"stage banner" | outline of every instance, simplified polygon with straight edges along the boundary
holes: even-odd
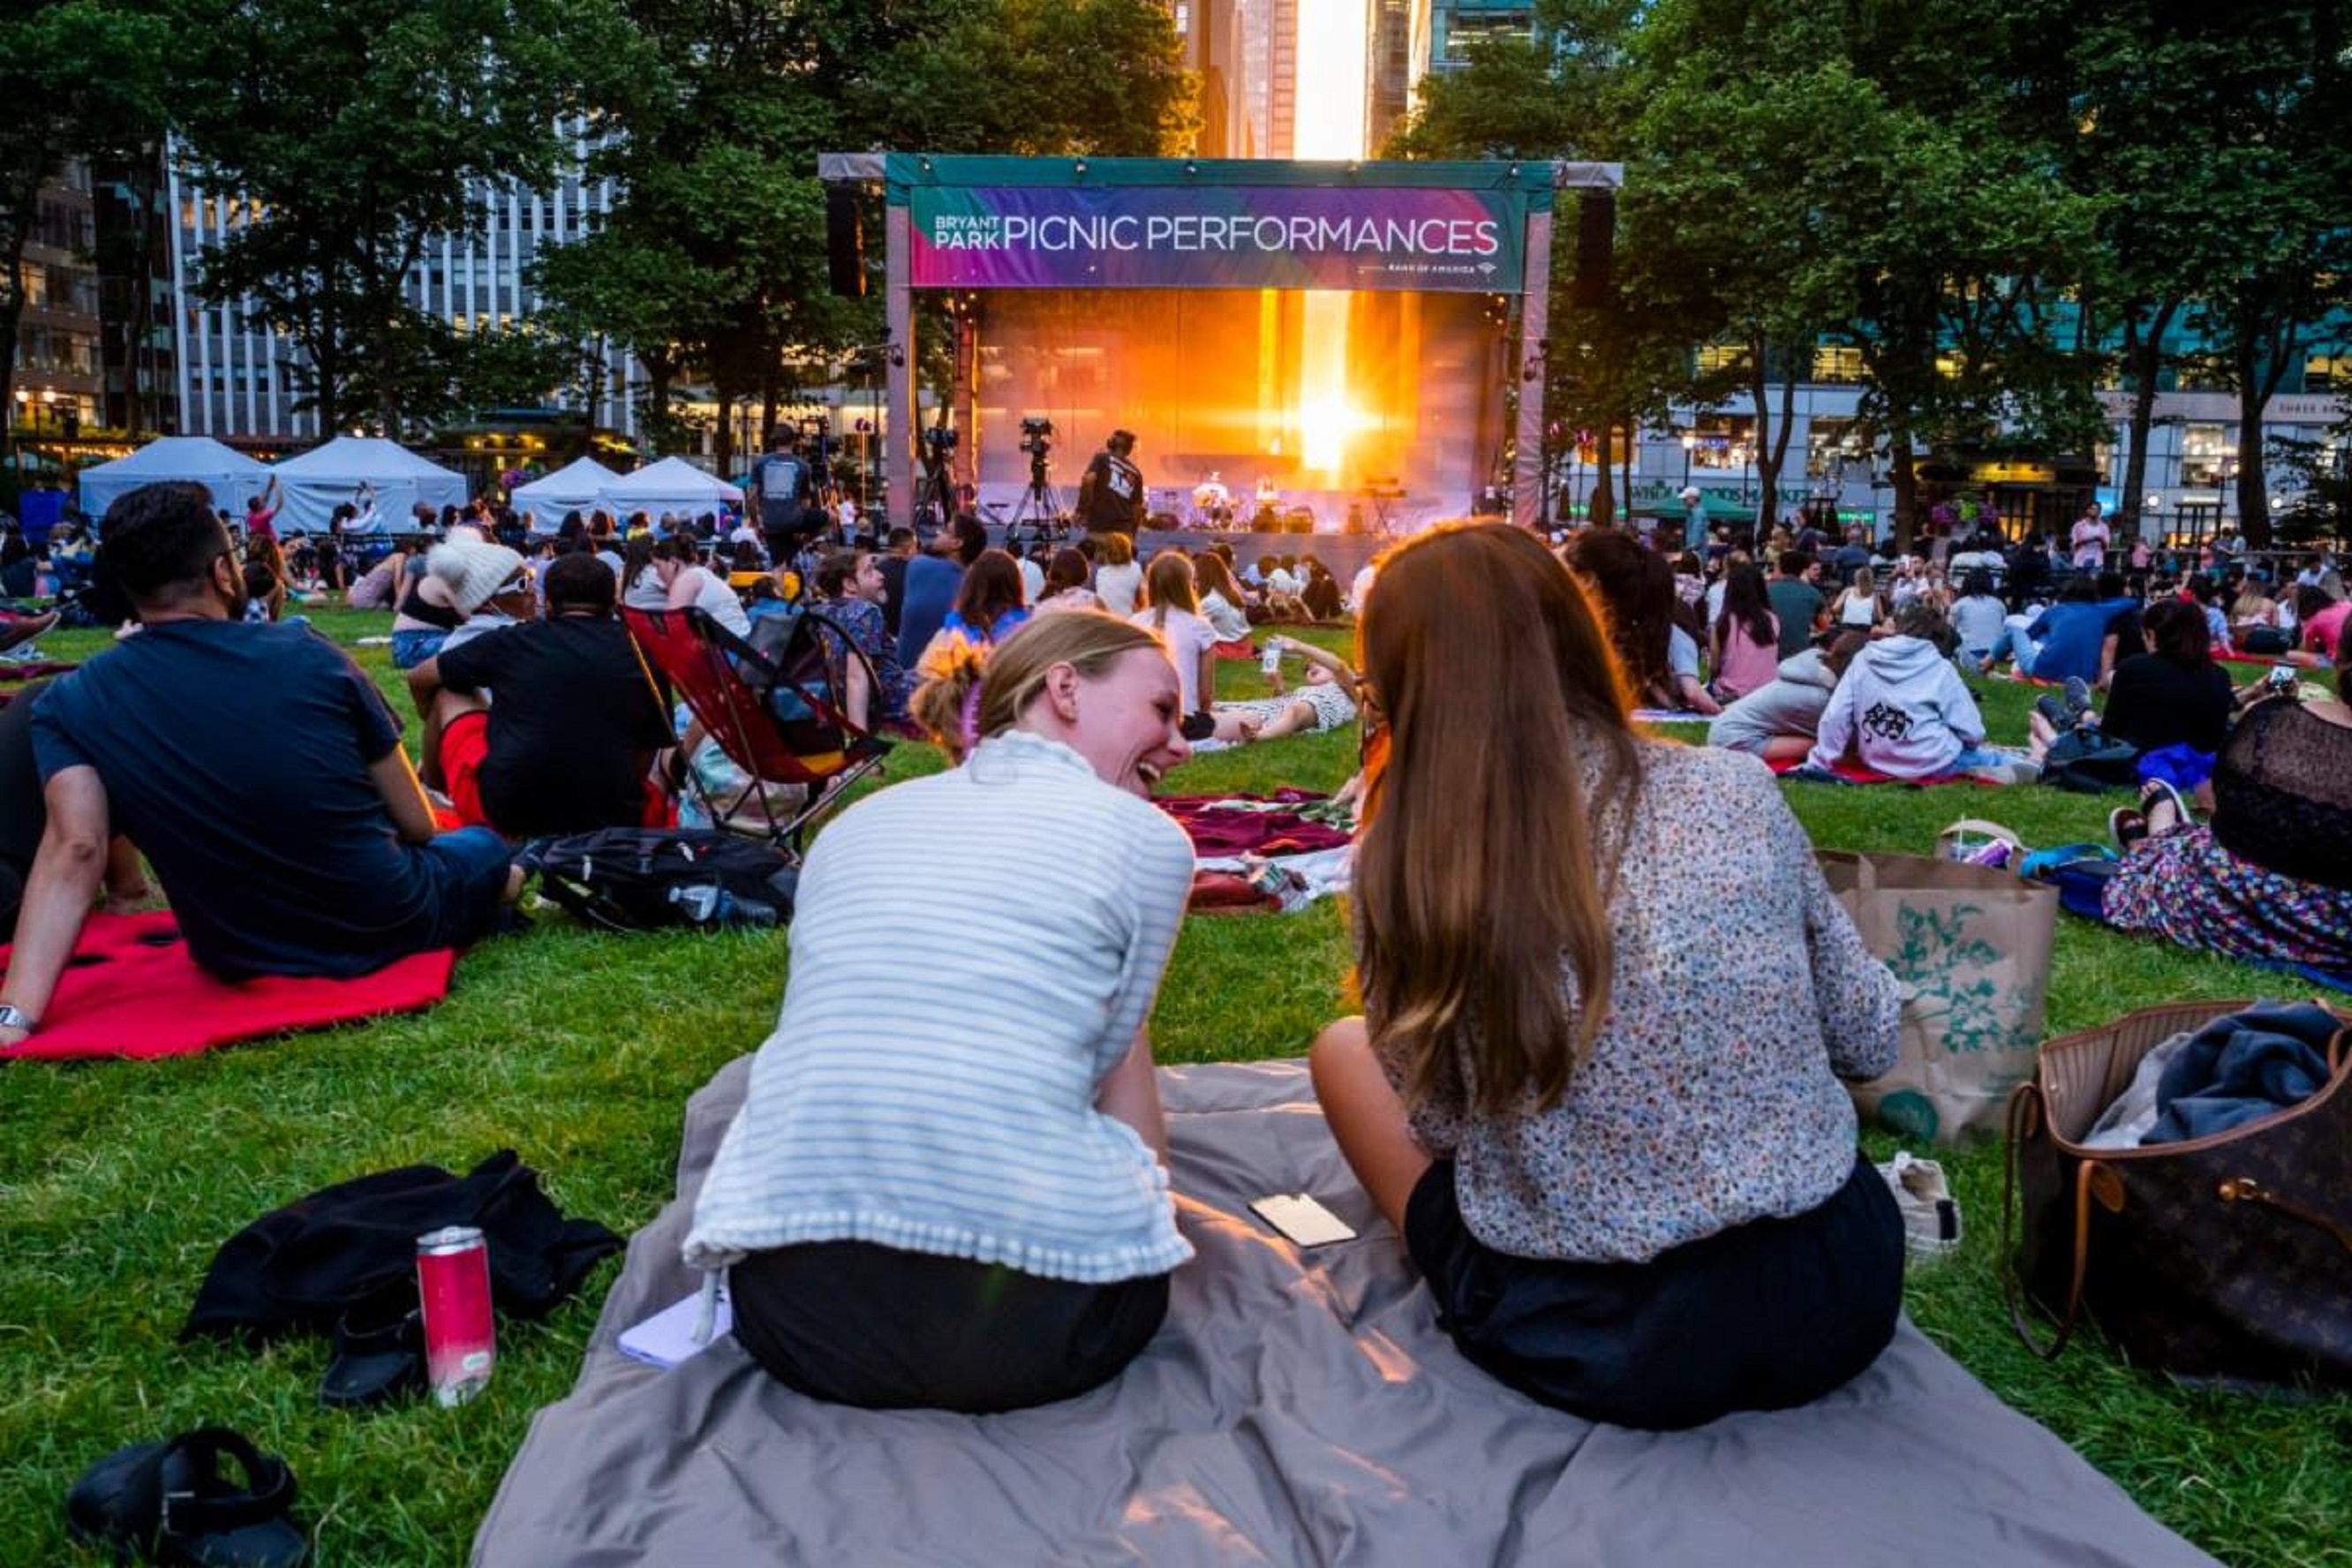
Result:
[[[917,288],[1155,288],[1517,292],[1521,288],[1527,195],[1517,191],[1408,188],[1125,186],[1102,188],[917,185],[909,193],[912,285]]]

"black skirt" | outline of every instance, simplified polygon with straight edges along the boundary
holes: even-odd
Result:
[[[1525,1394],[1588,1419],[1648,1429],[1689,1428],[1734,1411],[1776,1409],[1804,1404],[1843,1384],[1872,1363],[1891,1339],[1901,1304],[1904,1235],[1900,1215],[1883,1178],[1858,1154],[1853,1173],[1835,1194],[1811,1211],[1790,1218],[1756,1221],[1677,1247],[1646,1262],[1601,1264],[1518,1258],[1494,1251],[1472,1236],[1459,1214],[1452,1161],[1433,1163],[1409,1197],[1404,1239],[1436,1299],[1441,1323],[1468,1360]]]
[[[1097,1285],[1052,1279],[999,1266],[846,1241],[806,1244],[751,1254],[729,1270],[735,1337],[763,1368],[793,1389],[826,1401],[873,1409],[925,1408],[983,1414],[1035,1406],[1074,1397],[1111,1379],[1146,1346],[1165,1316],[1170,1293],[1166,1274]]]

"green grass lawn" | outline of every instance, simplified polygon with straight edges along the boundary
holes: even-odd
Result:
[[[9,1064],[0,1071],[0,1564],[77,1561],[62,1534],[62,1500],[81,1468],[113,1447],[213,1421],[236,1426],[290,1461],[301,1483],[300,1515],[329,1564],[458,1563],[533,1412],[569,1388],[614,1262],[546,1324],[502,1327],[499,1372],[481,1399],[455,1412],[422,1405],[352,1416],[315,1408],[324,1344],[292,1342],[262,1353],[176,1341],[178,1328],[215,1246],[250,1219],[307,1191],[372,1170],[423,1160],[462,1169],[501,1146],[520,1150],[562,1207],[629,1232],[669,1197],[683,1102],[719,1066],[761,1042],[777,1009],[787,952],[782,935],[600,937],[547,917],[526,936],[490,942],[464,960],[452,997],[429,1014],[156,1063]],[[1912,1278],[1908,1308],[1920,1327],[2003,1397],[2068,1440],[2155,1515],[2219,1557],[2245,1565],[2352,1563],[2352,1400],[2276,1405],[2179,1391],[2127,1366],[2093,1335],[2047,1366],[2019,1347],[2004,1321],[1995,1266],[1999,1150],[1983,1146],[1948,1160],[1969,1226],[1958,1258]],[[1339,1006],[1347,950],[1339,909],[1328,903],[1297,915],[1189,920],[1154,1020],[1163,1062],[1295,1056]],[[1991,816],[2035,844],[2101,837],[2108,802],[2032,789],[1790,787],[1790,799],[1822,847],[1925,852],[1938,829],[1959,816]],[[2062,921],[2051,994],[2053,1034],[2158,1001],[2278,991],[2275,976]],[[1171,781],[1181,791],[1338,785],[1356,763],[1349,732],[1307,737],[1199,759]],[[1984,698],[1995,739],[2021,740],[2030,689],[1993,681]],[[384,616],[328,612],[320,629],[347,645],[388,625]],[[46,638],[52,655],[88,658],[106,646],[102,633]],[[381,647],[354,650],[410,714]],[[1261,689],[1254,664],[1221,671],[1227,696]],[[892,777],[937,766],[920,747],[894,754]],[[236,723],[235,693],[225,693],[217,722]]]

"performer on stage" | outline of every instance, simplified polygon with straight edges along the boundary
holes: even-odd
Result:
[[[1120,428],[1108,437],[1104,449],[1096,453],[1081,480],[1076,511],[1088,533],[1123,532],[1134,538],[1141,521],[1144,488],[1142,470],[1131,458],[1137,438],[1133,433]]]

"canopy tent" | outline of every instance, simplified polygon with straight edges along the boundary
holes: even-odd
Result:
[[[464,476],[419,457],[392,441],[375,437],[342,437],[278,465],[274,472],[282,483],[278,531],[324,531],[335,507],[353,500],[361,484],[372,486],[382,529],[404,532],[414,506],[422,503],[437,509],[462,504],[467,497]]]
[[[618,482],[621,477],[592,458],[583,457],[563,468],[515,489],[509,495],[509,503],[518,513],[529,513],[533,532],[553,533],[566,512],[576,510],[584,511],[598,506],[606,489]]]
[[[161,437],[129,456],[87,468],[79,476],[80,510],[97,518],[121,495],[143,485],[163,482],[201,485],[209,492],[214,507],[241,514],[247,498],[261,492],[270,474],[268,467],[207,437]]]
[[[609,483],[602,489],[601,503],[621,519],[639,510],[656,518],[665,511],[689,517],[715,510],[722,503],[740,505],[743,490],[677,458],[666,458]]]

